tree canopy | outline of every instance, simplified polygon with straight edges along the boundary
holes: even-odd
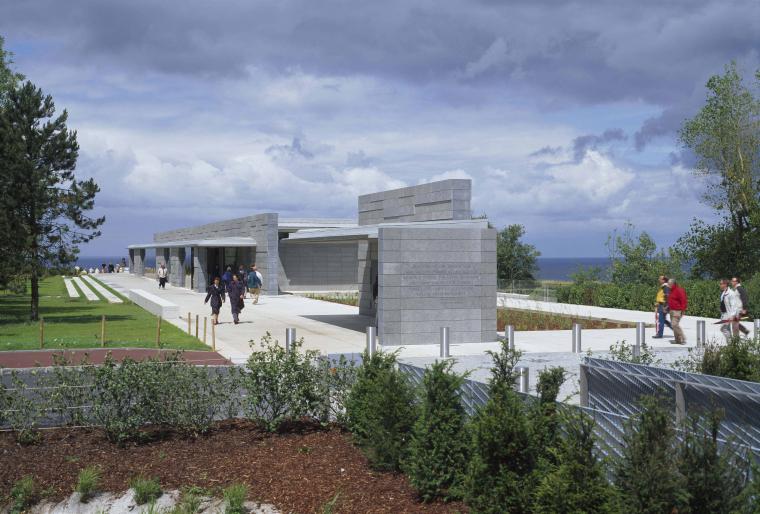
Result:
[[[534,246],[520,241],[525,232],[524,226],[517,224],[507,226],[497,234],[497,276],[499,280],[516,281],[535,281],[535,274],[538,270],[537,259],[541,254]]]

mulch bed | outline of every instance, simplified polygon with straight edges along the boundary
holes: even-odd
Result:
[[[225,421],[216,426],[209,434],[195,438],[169,436],[149,442],[121,447],[108,441],[99,429],[65,429],[45,430],[41,444],[23,447],[16,443],[14,433],[0,432],[0,497],[7,496],[14,482],[26,475],[32,475],[51,500],[61,500],[70,494],[81,469],[92,464],[101,467],[101,490],[117,492],[126,490],[130,479],[139,474],[158,478],[164,489],[178,489],[188,485],[206,488],[220,496],[220,489],[234,483],[245,483],[249,489],[249,499],[272,504],[285,512],[309,513],[320,512],[325,504],[339,494],[334,513],[428,513],[467,512],[462,503],[421,504],[404,475],[371,471],[362,453],[351,444],[351,435],[336,428],[301,427],[289,433],[268,434],[247,421]]]
[[[93,349],[71,350],[48,350],[8,351],[0,352],[0,368],[30,368],[40,366],[46,367],[54,365],[54,356],[63,357],[72,365],[79,364],[87,359],[90,364],[101,364],[109,353],[114,360],[118,362],[127,357],[139,361],[148,358],[154,358],[177,353],[178,350],[150,349],[139,348],[97,348]],[[187,362],[196,362],[200,365],[229,365],[230,361],[218,353],[209,351],[182,351],[183,359]]]

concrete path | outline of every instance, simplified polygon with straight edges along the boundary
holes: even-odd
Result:
[[[81,278],[75,276],[72,280],[77,286],[87,299],[89,301],[99,301],[100,299],[84,282]]]
[[[64,278],[64,283],[67,290],[68,296],[71,298],[76,298],[80,297],[79,293],[74,286],[72,282],[72,279],[68,278]]]
[[[220,323],[216,328],[216,345],[217,351],[234,362],[243,362],[251,352],[250,342],[254,341],[257,345],[267,332],[284,344],[285,328],[296,328],[296,337],[304,339],[304,348],[320,350],[323,354],[361,352],[365,345],[364,328],[375,321],[371,318],[359,315],[357,307],[348,306],[290,295],[262,296],[256,306],[247,298],[246,305],[240,316],[240,325],[233,325],[228,302],[221,309]],[[143,289],[180,306],[180,318],[165,320],[187,331],[187,312],[191,313],[193,334],[195,314],[201,315],[199,334],[202,339],[203,317],[208,317],[207,344],[211,344],[210,307],[203,303],[206,295],[168,285],[165,290],[159,289],[155,279],[122,273],[118,274],[102,274],[97,278],[124,295],[131,289]]]
[[[105,288],[96,280],[89,276],[82,276],[83,280],[89,284],[95,291],[103,297],[110,303],[123,303],[123,300],[112,293]]]

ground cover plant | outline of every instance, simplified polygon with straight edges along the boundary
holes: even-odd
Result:
[[[155,478],[148,478],[142,475],[136,477],[130,481],[130,486],[134,492],[134,498],[137,505],[142,505],[154,501],[159,498],[162,493],[161,487],[159,481]]]
[[[359,293],[309,293],[304,295],[305,297],[318,300],[331,302],[346,305],[355,306],[359,305]]]
[[[75,489],[76,492],[80,493],[80,500],[83,502],[87,502],[97,490],[100,480],[100,473],[98,468],[94,466],[90,466],[82,469],[79,473]]]
[[[506,325],[513,325],[517,331],[572,330],[573,323],[580,323],[584,329],[599,329],[632,328],[636,326],[629,322],[581,317],[557,313],[507,308],[497,308],[497,330],[503,331]]]
[[[103,299],[96,302],[88,302],[83,296],[69,299],[61,276],[51,276],[40,280],[40,296],[39,313],[45,323],[45,348],[59,349],[64,348],[89,348],[100,347],[101,317],[106,316],[106,341],[108,347],[140,347],[155,348],[157,317],[127,300],[122,304],[109,304]],[[29,322],[28,317],[30,297],[28,291],[22,294],[2,291],[0,295],[0,351],[39,349],[40,328],[38,322]],[[178,349],[209,350],[206,345],[169,323],[161,323],[161,344],[163,348]]]

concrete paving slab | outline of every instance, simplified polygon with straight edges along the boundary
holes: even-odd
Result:
[[[64,282],[67,292],[68,296],[71,298],[77,298],[81,296],[74,286],[72,282],[72,279],[68,278],[64,278]]]
[[[123,303],[123,300],[115,295],[105,288],[96,280],[89,276],[86,275],[81,278],[86,282],[99,294],[106,299],[107,303]]]
[[[100,299],[89,286],[86,285],[83,280],[79,277],[72,278],[72,280],[83,294],[84,294],[88,301],[99,301]]]

